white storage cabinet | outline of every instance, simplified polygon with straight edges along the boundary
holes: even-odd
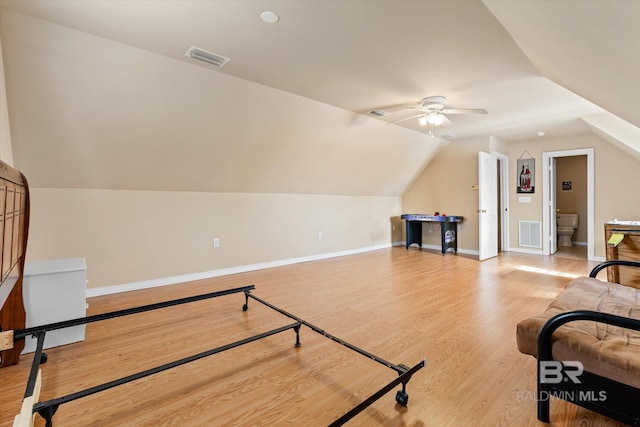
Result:
[[[25,266],[23,286],[23,296],[26,313],[26,324],[27,328],[86,316],[86,263],[84,258],[72,258],[53,260],[26,262]],[[44,348],[49,348],[85,340],[85,325],[79,325],[46,333]],[[26,337],[23,353],[35,352],[37,340],[32,337]]]

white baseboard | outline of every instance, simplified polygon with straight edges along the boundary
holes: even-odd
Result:
[[[515,248],[513,247],[509,249],[512,252],[525,253],[537,255],[543,255],[543,252],[541,251],[519,248]],[[606,258],[604,257],[595,256],[592,261],[602,262],[606,261]],[[581,246],[579,244],[575,246]]]
[[[510,247],[509,251],[512,252],[522,253],[538,255],[543,255],[543,251],[540,249],[541,250],[530,249],[515,247]]]
[[[350,250],[308,256],[233,267],[201,272],[148,280],[117,285],[86,289],[86,297],[88,298],[157,287],[170,285],[228,275],[282,266],[305,262],[325,259],[361,253],[397,246],[403,245],[403,242],[395,242],[392,244],[383,244]]]
[[[457,252],[462,254],[475,255],[479,255],[479,251],[460,248],[458,248]],[[441,252],[442,249],[440,245],[422,244],[421,248],[425,249],[434,250]],[[451,252],[448,249],[447,253]],[[403,243],[404,246],[407,243]]]

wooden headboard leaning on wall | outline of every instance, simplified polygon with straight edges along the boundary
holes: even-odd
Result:
[[[0,161],[0,270],[1,274],[0,289],[0,332],[17,330],[26,328],[26,315],[23,302],[23,278],[28,231],[29,217],[29,194],[27,180],[23,174],[6,163]],[[22,339],[15,342],[11,348],[0,352],[0,367],[10,366],[18,363],[20,354],[26,342]]]

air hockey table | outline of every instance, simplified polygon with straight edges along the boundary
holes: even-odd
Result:
[[[401,219],[405,220],[406,226],[406,246],[407,250],[413,243],[418,244],[419,248],[422,248],[422,225],[424,222],[435,223],[439,223],[441,232],[441,251],[444,256],[448,249],[453,249],[457,254],[457,224],[464,221],[464,216],[452,215],[453,216],[436,214],[432,215],[422,214],[402,214]]]

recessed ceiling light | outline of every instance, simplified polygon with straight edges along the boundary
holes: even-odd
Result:
[[[266,12],[262,12],[260,16],[263,21],[270,24],[275,23],[279,21],[279,17],[275,12],[269,11],[264,11]]]
[[[545,134],[545,132],[543,131],[538,131],[537,134],[539,136],[544,136]]]

